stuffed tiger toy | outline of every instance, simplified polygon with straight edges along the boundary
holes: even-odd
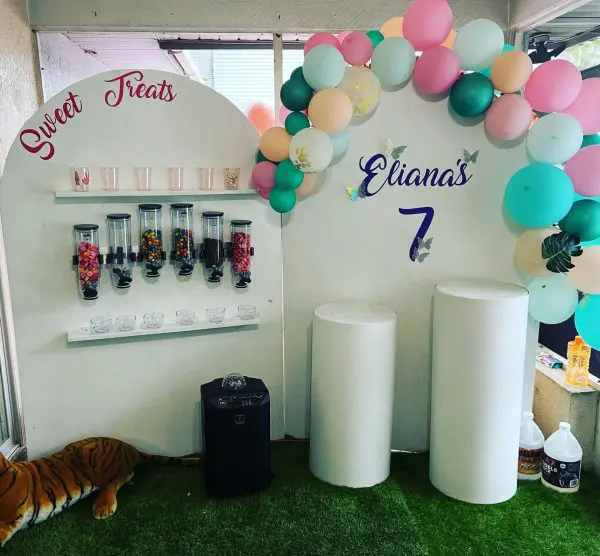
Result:
[[[201,462],[201,458],[181,458],[144,454],[127,443],[111,438],[98,437],[85,439],[68,445],[60,451],[46,458],[23,462],[9,462],[0,452],[0,546],[4,545],[17,531],[41,522],[60,512],[98,489],[99,493],[93,507],[93,514],[96,519],[106,519],[117,510],[117,491],[133,477],[135,467],[143,463],[152,463],[164,465],[198,466]]]

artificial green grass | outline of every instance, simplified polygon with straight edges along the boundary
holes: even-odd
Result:
[[[210,500],[206,497],[200,471],[194,468],[144,467],[137,472],[134,487],[120,489],[118,512],[108,520],[98,521],[92,518],[93,496],[77,504],[64,513],[31,529],[17,533],[2,551],[5,555],[50,556],[125,555],[129,556],[186,555],[252,556],[256,555],[399,556],[426,555],[493,555],[514,556],[567,554],[571,556],[600,554],[600,482],[588,475],[584,476],[580,493],[573,495],[560,495],[543,487],[539,482],[520,485],[518,495],[506,503],[490,507],[468,505],[451,500],[435,490],[428,482],[427,457],[394,454],[390,479],[375,488],[355,490],[330,486],[315,479],[308,469],[308,445],[304,443],[275,443],[272,454],[274,482],[265,493],[231,500]]]

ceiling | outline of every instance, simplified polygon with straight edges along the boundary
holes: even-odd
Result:
[[[593,28],[600,26],[600,0],[592,0],[591,2],[556,19],[548,23],[535,28],[535,32],[547,32],[551,34],[551,40],[553,43],[563,41],[571,38],[580,33],[586,32]]]

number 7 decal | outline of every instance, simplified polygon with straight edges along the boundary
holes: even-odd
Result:
[[[422,262],[427,257],[429,253],[419,253],[433,220],[434,215],[434,211],[433,207],[418,207],[414,208],[406,208],[408,209],[399,208],[399,213],[403,215],[413,215],[420,214],[424,216],[421,224],[409,249],[409,257],[412,262],[417,261]],[[431,246],[431,241],[427,240],[427,249]]]

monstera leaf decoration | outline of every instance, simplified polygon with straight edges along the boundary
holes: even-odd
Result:
[[[580,246],[580,238],[569,234],[565,232],[560,232],[547,237],[542,244],[542,257],[546,262],[546,268],[553,273],[566,273],[575,266],[571,263],[571,258],[580,256],[583,252]]]

